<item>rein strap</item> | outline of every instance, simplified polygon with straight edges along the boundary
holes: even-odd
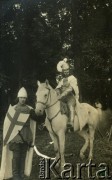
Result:
[[[56,117],[58,117],[56,116],[60,113],[60,109],[55,116],[51,118],[47,117],[47,118],[50,122]]]

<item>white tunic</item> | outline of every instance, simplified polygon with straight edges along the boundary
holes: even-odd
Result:
[[[77,82],[77,79],[72,75],[68,77],[68,82],[73,89],[75,93],[77,101],[78,99],[79,101],[79,90]],[[57,88],[61,88],[63,85],[63,78],[59,83],[57,87],[56,86],[56,90]]]

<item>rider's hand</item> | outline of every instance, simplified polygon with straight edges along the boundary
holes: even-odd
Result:
[[[59,100],[61,100],[61,96],[59,94],[58,99]]]
[[[60,89],[56,88],[58,89],[55,89],[58,96],[60,96]]]

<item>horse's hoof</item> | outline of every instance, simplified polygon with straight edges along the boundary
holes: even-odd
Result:
[[[93,160],[93,156],[89,156],[88,160],[89,158],[89,160]]]
[[[80,156],[81,159],[83,160],[85,157],[85,155],[81,153]]]
[[[64,166],[61,166],[60,171],[61,169],[61,173],[64,169]]]
[[[55,167],[58,168],[60,168],[60,163],[56,163]]]

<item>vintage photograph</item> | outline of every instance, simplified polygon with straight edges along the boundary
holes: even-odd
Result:
[[[84,180],[95,179],[112,179],[112,1],[110,0],[1,0],[0,3],[0,180],[28,180],[51,179],[80,179]]]

